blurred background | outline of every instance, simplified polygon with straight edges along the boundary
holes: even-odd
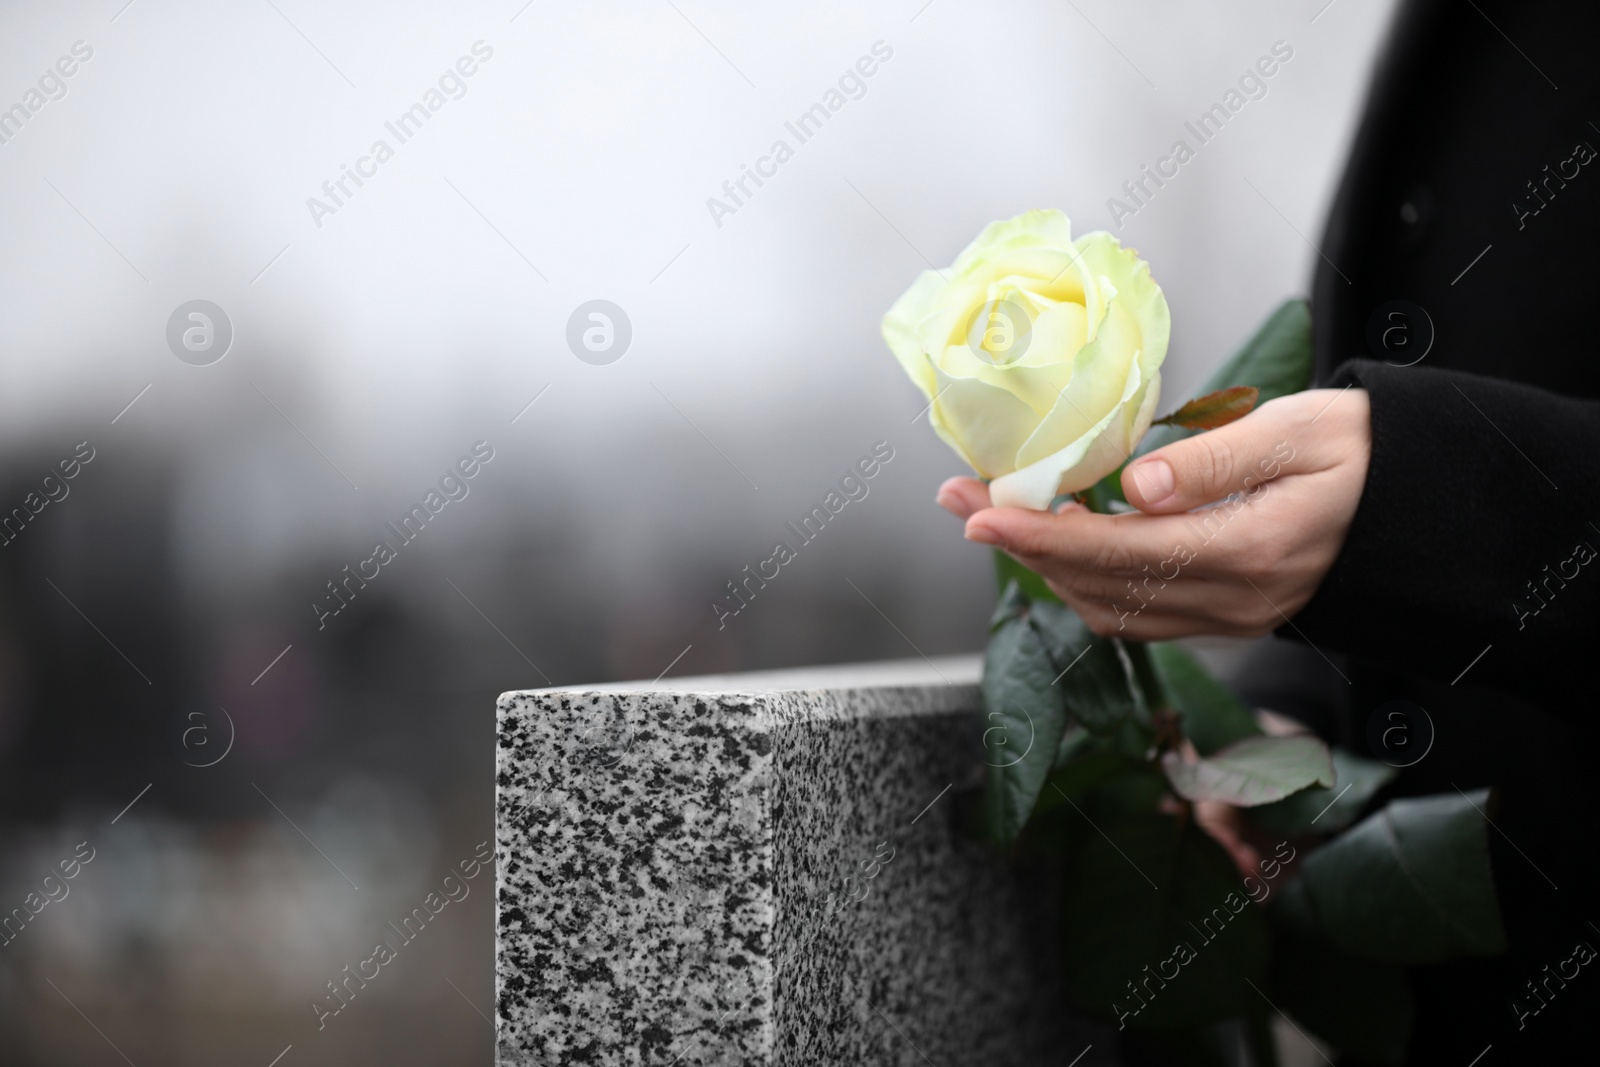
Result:
[[[488,1064],[492,1058],[492,870],[483,874],[321,1031],[311,1003],[492,835],[494,696],[511,688],[977,651],[993,593],[988,558],[932,500],[960,463],[928,429],[923,403],[878,338],[878,318],[922,269],[947,263],[989,220],[1060,206],[1082,231],[1109,227],[1150,261],[1173,309],[1167,395],[1183,397],[1285,296],[1306,291],[1317,238],[1390,5],[1356,0],[1218,3],[922,0],[781,7],[682,0],[587,4],[101,1],[0,7],[0,516],[0,916],[0,1060],[7,1064]],[[753,603],[719,627],[714,602],[880,440],[895,458]],[[1159,157],[1278,40],[1294,57],[1145,205],[1116,228],[1106,202]],[[389,532],[480,441],[493,453],[409,543]],[[609,363],[569,346],[569,319],[593,299],[616,305]],[[877,68],[803,144],[787,129],[866,55]],[[735,201],[725,190],[782,139],[794,155]],[[383,539],[398,551],[365,585],[342,583]],[[210,301],[211,334],[180,344],[194,300]]]

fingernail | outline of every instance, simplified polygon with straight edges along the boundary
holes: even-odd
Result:
[[[948,511],[957,512],[961,511],[961,501],[957,494],[942,488],[936,495],[936,504]]]
[[[1175,475],[1170,465],[1165,460],[1153,459],[1134,465],[1132,469],[1136,481],[1146,503],[1155,504],[1162,502],[1175,491]]]
[[[970,526],[965,530],[965,535],[968,540],[980,543],[997,546],[1002,544],[1003,540],[998,533],[990,528],[983,526],[974,527]]]

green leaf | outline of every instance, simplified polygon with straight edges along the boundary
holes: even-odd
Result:
[[[1002,623],[992,636],[986,652],[982,689],[988,729],[983,734],[987,768],[985,791],[986,824],[991,839],[1002,844],[1013,842],[1026,822],[1057,754],[1066,718],[1060,690],[1051,684],[1055,671],[1040,636],[1026,618],[1014,618]]]
[[[1047,780],[1036,804],[1035,813],[1042,813],[1064,805],[1091,790],[1112,781],[1139,776],[1158,777],[1155,765],[1150,761],[1134,758],[1115,751],[1103,750],[1083,756],[1054,771]]]
[[[1257,736],[1238,741],[1194,762],[1185,762],[1177,752],[1167,752],[1162,758],[1162,767],[1175,792],[1190,801],[1213,800],[1247,808],[1276,801],[1314,784],[1333,785],[1334,769],[1328,748],[1320,739],[1305,734],[1285,737]]]
[[[1125,664],[1112,639],[1096,636],[1072,609],[1060,603],[1035,603],[1031,615],[1032,623],[1038,630],[1056,670],[1052,675],[1063,694],[1068,712],[1092,733],[1103,736],[1113,733],[1135,711],[1136,701]]]
[[[1160,642],[1147,645],[1151,663],[1168,699],[1182,714],[1185,733],[1201,755],[1206,756],[1229,744],[1261,733],[1251,712],[1235,697],[1230,689],[1217,680],[1191,655],[1175,642]]]
[[[1128,758],[1145,763],[1158,782],[1163,793],[1167,792],[1165,780],[1160,774],[1158,765],[1148,755],[1156,737],[1147,720],[1137,713],[1125,719],[1115,732],[1106,736],[1096,736],[1079,724],[1069,722],[1069,726],[1064,734],[1053,768],[1058,771],[1073,761],[1101,752],[1116,752]]]
[[[1506,950],[1506,943],[1490,867],[1485,814],[1490,794],[1485,790],[1470,794],[1451,794],[1396,800],[1309,855],[1301,870],[1311,909],[1333,944],[1345,953],[1370,960],[1406,966],[1425,965],[1469,956],[1492,955]]]
[[[1358,756],[1337,747],[1332,752],[1336,780],[1332,787],[1305,790],[1275,803],[1261,806],[1251,810],[1250,819],[1259,828],[1280,838],[1297,838],[1313,832],[1333,834],[1349,826],[1377,792],[1396,776],[1397,770],[1378,762]]]
[[[1308,388],[1314,368],[1311,340],[1311,321],[1309,305],[1302,299],[1293,298],[1280,305],[1241,348],[1199,388],[1201,394],[1236,386],[1254,386],[1260,390],[1258,404]],[[1134,454],[1141,455],[1190,435],[1193,431],[1175,427],[1161,427],[1147,434]]]
[[[1065,888],[1062,930],[1065,977],[1070,998],[1087,1013],[1141,1028],[1194,1026],[1255,1011],[1261,999],[1248,983],[1265,984],[1269,949],[1265,919],[1241,889],[1239,875],[1222,849],[1189,821],[1154,813],[1106,820],[1081,838],[1082,845],[1068,861],[1072,876]]]
[[[1075,760],[1098,751],[1104,751],[1103,743],[1098,741],[1082,725],[1070,725],[1063,733],[1053,768],[1058,769]]]
[[[1397,966],[1356,958],[1340,951],[1319,926],[1303,882],[1288,881],[1267,911],[1273,935],[1272,990],[1275,1003],[1318,1037],[1365,1062],[1397,1066],[1404,1061],[1415,1008],[1405,970]]]
[[[1019,563],[1015,559],[1003,552],[995,549],[994,554],[998,588],[1003,594],[1011,581],[1015,581],[1023,595],[1032,602],[1049,602],[1060,603],[1060,599],[1050,590],[1041,576]]]
[[[1011,580],[1005,584],[989,622],[989,628],[991,633],[1007,621],[1023,617],[1028,612],[1029,602],[1016,580]]]
[[[1102,814],[1109,817],[1130,814],[1152,814],[1171,811],[1170,789],[1156,761],[1133,755],[1123,754],[1130,762],[1129,773],[1111,775],[1086,794],[1085,812],[1092,809],[1098,819]]]
[[[1147,720],[1151,711],[1171,706],[1160,680],[1149,657],[1149,646],[1143,641],[1117,639],[1115,643],[1121,651],[1128,666],[1136,704]]]
[[[1153,422],[1156,426],[1175,425],[1190,429],[1208,430],[1218,428],[1246,415],[1256,406],[1259,389],[1253,386],[1235,386],[1213,392],[1186,402],[1176,411]]]

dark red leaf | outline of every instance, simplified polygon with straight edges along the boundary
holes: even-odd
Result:
[[[1223,426],[1249,413],[1255,406],[1260,390],[1253,386],[1237,386],[1220,390],[1189,401],[1173,413],[1155,421],[1154,425],[1176,425],[1190,429],[1209,430]]]

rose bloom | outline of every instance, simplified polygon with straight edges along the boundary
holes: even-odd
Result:
[[[1086,490],[1125,461],[1151,424],[1159,398],[1160,368],[1168,348],[1170,320],[1167,302],[1144,261],[1103,230],[1072,239],[1069,219],[1059,210],[1037,210],[989,225],[946,271],[924,271],[882,320],[885,340],[914,382],[931,401],[930,419],[937,433],[981,475],[989,479],[993,504],[1045,510],[1056,495]]]

